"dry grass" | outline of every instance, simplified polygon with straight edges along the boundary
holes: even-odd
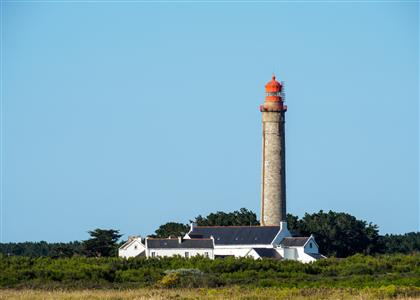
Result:
[[[380,289],[365,289],[361,290],[351,289],[291,289],[269,288],[247,288],[234,287],[230,288],[210,289],[145,289],[125,290],[121,291],[115,290],[93,290],[71,291],[54,291],[32,290],[27,289],[23,290],[0,290],[0,299],[29,300],[54,300],[75,299],[80,300],[84,299],[111,300],[123,300],[128,299],[132,300],[157,299],[246,299],[283,299],[298,300],[311,299],[315,300],[328,299],[340,299],[344,300],[351,299],[367,300],[374,299],[405,299],[407,300],[420,299],[420,294],[419,297],[407,296],[413,293],[388,294]]]

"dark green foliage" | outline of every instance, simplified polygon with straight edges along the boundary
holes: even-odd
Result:
[[[108,229],[110,230],[102,229],[95,229],[95,230],[87,232],[91,235],[90,239],[83,242],[83,250],[85,255],[91,257],[103,257],[116,256],[118,248],[117,242],[122,235],[120,234],[118,230]]]
[[[240,226],[259,225],[259,222],[255,213],[245,208],[239,209],[241,210],[228,213],[223,212],[219,211],[215,213],[211,213],[207,216],[203,217],[200,215],[196,217],[194,222],[199,226]]]
[[[321,253],[328,256],[344,257],[358,253],[368,254],[383,253],[411,253],[420,251],[420,232],[413,232],[402,235],[391,235],[379,236],[377,226],[345,213],[327,212],[320,211],[319,213],[307,214],[301,219],[288,213],[287,218],[289,230],[295,235],[308,235],[313,234],[320,248]],[[90,232],[99,235],[85,242],[56,243],[38,242],[12,243],[0,244],[0,253],[7,255],[20,255],[34,257],[46,256],[51,257],[68,257],[81,255],[96,256],[112,256],[116,254],[117,246],[116,242],[120,236],[117,230],[104,230],[98,229]],[[194,219],[197,224],[203,226],[238,226],[259,225],[255,212],[242,208],[240,210],[228,213],[220,212],[212,213],[205,217],[199,216]],[[159,227],[155,232],[155,237],[183,236],[189,229],[189,225],[180,223],[170,222]]]
[[[320,248],[321,253],[328,256],[345,257],[358,253],[369,254],[378,253],[383,248],[379,239],[378,226],[371,223],[357,219],[349,214],[330,211],[326,213],[321,210],[317,213],[310,214],[306,213],[302,219],[289,215],[288,218],[289,222],[289,227],[292,231],[296,231],[305,236],[313,234]]]
[[[71,242],[67,243],[48,243],[44,241],[39,242],[34,242],[12,243],[0,243],[0,253],[6,256],[16,255],[33,257],[46,256],[57,258],[60,257],[70,257],[76,255],[80,255],[82,252],[82,243],[78,241]]]
[[[420,287],[420,254],[404,255],[394,255],[366,256],[358,254],[344,259],[331,258],[318,261],[314,263],[305,264],[295,261],[280,261],[267,259],[257,260],[250,258],[243,258],[239,259],[231,258],[211,260],[201,257],[195,257],[188,259],[179,257],[154,259],[136,258],[127,260],[114,257],[89,258],[85,257],[62,258],[54,259],[46,257],[38,258],[32,258],[19,256],[9,257],[0,256],[0,288],[57,288],[61,289],[86,288],[115,288],[138,287],[211,287],[236,285],[254,287],[265,287],[269,286],[293,288],[355,288],[378,287],[393,285],[400,287]]]
[[[287,219],[286,219],[288,226],[289,231],[291,231],[293,236],[298,236],[302,234],[298,231],[301,229],[301,222],[298,217],[291,214],[287,214]]]
[[[155,231],[155,235],[152,237],[167,238],[170,236],[176,237],[185,235],[189,230],[189,225],[187,224],[178,223],[174,222],[169,222],[167,223],[162,225]]]
[[[420,252],[420,232],[411,232],[401,235],[386,234],[380,238],[380,243],[384,245],[385,253],[405,253]]]

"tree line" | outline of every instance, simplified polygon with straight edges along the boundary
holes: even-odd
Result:
[[[118,248],[123,242],[118,242],[122,235],[118,230],[110,229],[96,229],[88,232],[91,237],[90,239],[83,241],[75,241],[67,243],[49,243],[45,241],[35,242],[11,243],[0,243],[0,253],[4,256],[16,256],[39,257],[61,258],[77,256],[96,257],[110,257],[117,256]]]
[[[313,233],[320,248],[320,252],[326,256],[345,257],[359,253],[369,255],[377,254],[406,253],[420,252],[420,232],[412,232],[398,235],[392,234],[380,235],[378,226],[359,219],[347,213],[328,211],[330,212],[321,211],[311,214],[307,213],[301,218],[288,213],[287,218],[288,227],[294,236],[308,236]],[[100,257],[117,256],[118,247],[125,241],[119,241],[122,235],[118,230],[110,229],[96,229],[88,232],[92,238],[84,241],[76,241],[68,243],[27,242],[23,243],[0,243],[0,253],[6,256],[13,255],[35,257],[47,256],[52,258],[77,256]],[[260,225],[255,213],[245,208],[241,208],[240,210],[228,213],[219,211],[208,215],[204,217],[200,215],[189,221],[195,223],[199,226],[247,226]],[[158,227],[152,237],[157,237],[182,236],[189,231],[190,225],[186,223],[168,222]]]
[[[380,235],[378,226],[359,219],[347,213],[331,211],[327,212],[321,211],[310,214],[306,213],[302,218],[291,214],[287,214],[287,221],[288,227],[293,236],[308,236],[313,234],[322,254],[327,256],[342,257],[346,257],[359,253],[368,255],[377,254],[405,253],[406,254],[420,251],[420,232],[412,232],[404,234],[392,234]],[[200,226],[246,226],[259,225],[260,223],[255,212],[242,207],[240,210],[227,213],[219,211],[208,215],[204,217],[200,215],[189,222],[193,222]],[[169,222],[160,226],[155,232],[155,237],[163,237],[184,235],[190,228],[189,224],[185,224],[172,222]]]

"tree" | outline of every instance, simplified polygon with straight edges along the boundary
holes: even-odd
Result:
[[[356,218],[349,214],[330,211],[326,213],[321,210],[317,213],[310,214],[306,213],[304,217],[300,220],[290,217],[292,221],[289,226],[292,231],[296,231],[303,235],[308,235],[313,234],[320,248],[320,252],[328,256],[346,257],[358,253],[371,254],[379,252],[382,248],[379,239],[378,226]]]
[[[403,234],[398,235],[392,234],[386,234],[385,236],[381,236],[380,239],[381,242],[384,246],[384,253],[407,253],[420,252],[420,232],[410,232]]]
[[[12,243],[0,243],[0,252],[6,256],[13,256],[11,255],[34,257],[40,257],[47,256],[55,258],[60,257],[69,257],[81,254],[82,243],[78,241],[71,242],[67,243],[48,243],[44,241],[34,242]]]
[[[83,249],[83,245],[82,243],[78,241],[73,241],[75,242],[63,243],[58,243],[50,244],[50,250],[48,254],[48,256],[55,258],[71,257],[75,256],[80,255]]]
[[[200,215],[195,218],[194,222],[199,226],[244,226],[259,225],[259,222],[255,213],[245,208],[239,209],[241,210],[228,213],[218,211],[215,213],[211,213],[207,216],[203,217]]]
[[[176,237],[185,235],[189,230],[189,225],[187,224],[178,223],[174,222],[169,222],[167,223],[162,225],[155,231],[155,235],[152,236],[162,238],[169,238],[167,237],[172,236]]]
[[[99,228],[92,231],[88,231],[91,237],[91,238],[83,242],[84,250],[85,255],[90,256],[94,256],[99,257],[103,256],[107,257],[111,256],[115,256],[117,252],[117,246],[118,248],[117,242],[122,235],[123,234],[119,234],[119,230],[115,230],[111,229],[108,230]]]
[[[301,234],[299,230],[301,226],[300,227],[300,222],[301,222],[298,217],[291,214],[287,214],[286,220],[287,222],[288,228],[291,233],[293,236],[297,236],[301,235]]]

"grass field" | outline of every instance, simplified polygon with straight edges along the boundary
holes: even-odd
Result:
[[[13,289],[0,290],[0,299],[38,300],[87,299],[107,299],[111,300],[124,299],[203,299],[276,299],[311,299],[315,300],[328,299],[358,299],[362,300],[375,299],[420,299],[420,288],[398,288],[394,286],[388,286],[379,288],[355,289],[308,288],[298,289],[266,288],[253,288],[235,287],[215,289],[153,289],[117,290],[92,290],[70,291],[56,291],[34,290],[27,289],[21,290],[11,290]]]

